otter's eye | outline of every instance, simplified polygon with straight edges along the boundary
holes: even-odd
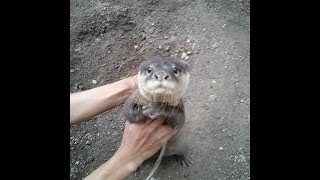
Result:
[[[179,74],[179,70],[175,67],[173,68],[173,72],[176,76],[177,75]]]
[[[146,70],[149,75],[152,71],[152,68],[150,67],[149,66]]]

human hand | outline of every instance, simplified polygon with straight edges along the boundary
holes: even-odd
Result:
[[[134,123],[126,122],[126,126],[124,132],[122,142],[118,151],[119,154],[123,154],[130,162],[131,170],[134,171],[141,163],[155,154],[170,138],[174,136],[177,130],[168,125],[163,125],[164,119],[160,117],[154,120],[149,119],[144,123]]]
[[[177,130],[168,125],[162,125],[164,119],[160,117],[154,120],[149,119],[144,123],[129,123],[127,120],[124,132],[122,142],[119,149],[111,159],[102,165],[85,178],[86,180],[107,179],[117,180],[118,179],[124,179],[129,176],[132,172],[136,170],[142,162],[149,158],[153,155],[173,136],[174,136]]]
[[[134,75],[134,76],[129,77],[127,83],[129,87],[129,88],[131,91],[132,92],[137,88],[138,84],[138,75]]]

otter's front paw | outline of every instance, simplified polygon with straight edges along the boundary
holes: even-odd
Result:
[[[153,105],[152,104],[148,104],[144,106],[142,106],[142,111],[143,115],[144,115],[152,119],[154,119],[158,118],[161,114],[160,110]]]

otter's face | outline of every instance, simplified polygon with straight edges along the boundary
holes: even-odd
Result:
[[[182,96],[185,92],[187,88],[189,81],[189,76],[190,78],[189,72],[188,65],[185,61],[179,60],[169,60],[159,57],[154,58],[145,62],[140,65],[138,77],[138,84],[141,95],[148,100],[154,102],[161,102],[176,103]]]

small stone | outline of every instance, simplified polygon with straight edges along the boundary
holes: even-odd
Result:
[[[108,8],[104,7],[103,10],[106,10]]]
[[[143,40],[146,38],[146,34],[142,34],[141,37],[142,41]]]
[[[222,149],[223,151],[223,147],[219,147],[220,152]]]
[[[181,59],[184,59],[185,58],[187,54],[184,52],[181,54]]]
[[[96,80],[92,80],[92,82],[93,84],[97,84],[97,81]]]
[[[72,73],[75,72],[74,69],[70,69],[71,74]]]
[[[79,85],[78,87],[81,91],[82,89],[83,91],[84,87],[83,85]]]
[[[189,56],[187,56],[186,55],[185,60],[188,60],[189,58]]]
[[[218,46],[217,42],[216,44],[215,42],[212,46],[213,48],[217,48]]]
[[[193,54],[192,53],[189,49],[187,52],[187,55]]]
[[[189,43],[190,41],[190,39],[189,39],[185,42]]]
[[[108,131],[107,134],[108,135],[111,133]]]
[[[148,30],[150,34],[153,34],[155,31],[155,27],[150,27],[152,28],[148,28],[150,29]]]
[[[211,80],[213,81],[211,82],[215,84],[217,82],[215,80]]]
[[[171,46],[167,46],[165,49],[165,51],[169,51],[170,47]]]
[[[156,24],[154,23],[150,24],[153,26]]]
[[[110,54],[111,52],[109,49],[108,53]]]
[[[89,145],[92,143],[90,141],[85,141],[87,142],[84,144]]]
[[[112,126],[112,129],[115,129],[115,126]]]
[[[77,160],[75,164],[77,165],[81,162],[78,161]]]
[[[159,45],[158,49],[162,49],[163,48],[162,45]]]
[[[168,39],[168,36],[164,36],[164,39]]]
[[[225,28],[226,24],[223,24],[222,28]]]
[[[241,99],[240,102],[243,103],[244,101],[245,100]]]
[[[138,46],[139,45],[134,45],[134,49],[137,50]]]
[[[213,94],[209,96],[209,100],[212,101],[216,99],[216,95],[214,94]]]

